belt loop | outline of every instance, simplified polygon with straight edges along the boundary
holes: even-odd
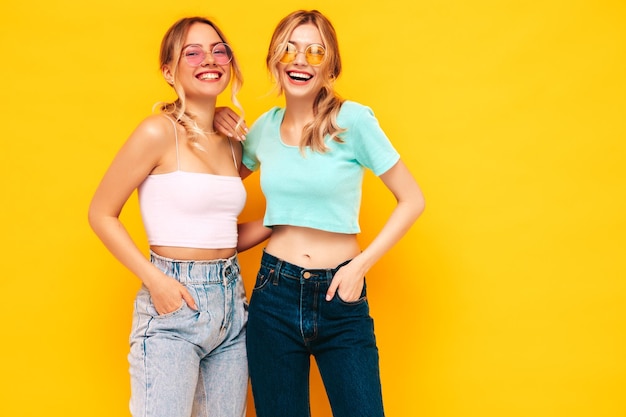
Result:
[[[229,274],[232,267],[231,263],[232,263],[230,259],[228,259],[223,263],[221,272],[222,278],[222,285],[225,287],[229,286],[228,285],[228,274]]]
[[[331,269],[327,269],[326,272],[327,284],[330,284],[333,278],[336,271],[337,270]]]
[[[278,259],[275,265],[274,272],[273,270],[272,284],[274,285],[278,285],[279,279],[280,270],[282,269],[283,261],[279,259]]]
[[[180,282],[185,283],[182,280],[181,267],[180,263],[170,261],[167,263],[173,278],[174,278]]]

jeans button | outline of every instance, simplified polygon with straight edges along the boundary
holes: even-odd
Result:
[[[311,277],[311,273],[307,271],[303,273],[303,278],[308,279]]]

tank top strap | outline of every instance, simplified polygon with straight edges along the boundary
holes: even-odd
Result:
[[[238,166],[236,157],[234,149],[232,142],[233,141],[229,138],[227,138],[229,142],[233,159],[236,170],[239,171],[239,167]]]
[[[179,147],[177,131],[177,125],[175,121],[170,117],[169,116],[165,116],[166,118],[172,122],[174,130],[175,141],[176,149],[177,170],[178,171],[180,171]]]

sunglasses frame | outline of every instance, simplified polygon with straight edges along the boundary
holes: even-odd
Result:
[[[304,51],[298,51],[296,45],[290,42],[287,42],[286,47],[281,58],[278,61],[284,64],[288,64],[294,61],[299,53],[303,53],[308,64],[313,66],[317,66],[321,65],[324,61],[326,54],[326,48],[322,44],[316,43],[311,44],[306,47]],[[315,63],[311,62],[311,59],[316,59],[315,56],[321,54],[311,54],[310,49],[314,47],[318,48],[323,51],[321,58],[319,62],[315,61]],[[289,51],[289,49],[293,49],[293,51]]]
[[[217,65],[228,65],[232,60],[234,55],[232,48],[226,42],[221,42],[214,45],[211,51],[207,51],[203,49],[200,45],[189,45],[184,48],[181,53],[181,57],[183,57],[188,65],[195,67],[201,66],[209,53]],[[201,50],[202,54],[198,56],[199,61],[197,64],[193,64],[190,60],[190,56],[186,54],[187,50],[191,48],[197,48],[200,53]],[[228,61],[221,63],[216,57],[215,53],[216,49],[221,47],[224,46],[226,50],[226,54],[228,57]]]

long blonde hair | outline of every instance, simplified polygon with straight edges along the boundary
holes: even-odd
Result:
[[[213,28],[224,43],[228,43],[224,34],[213,22],[206,18],[197,16],[183,18],[174,23],[168,30],[162,39],[160,51],[160,69],[169,64],[173,79],[172,85],[178,97],[175,101],[157,104],[162,113],[169,115],[179,122],[185,129],[189,140],[193,143],[197,143],[197,138],[207,135],[197,124],[193,115],[186,111],[184,90],[179,84],[176,77],[182,51],[186,37],[191,26],[196,23],[207,24]],[[236,96],[243,84],[243,77],[236,58],[233,52],[233,57],[230,63],[231,75],[231,101],[240,111],[240,124],[244,116],[243,109]]]
[[[276,88],[278,94],[282,94],[283,90],[278,80],[280,80],[279,63],[291,34],[295,28],[304,24],[312,24],[319,30],[326,52],[324,60],[319,70],[323,83],[314,101],[313,108],[314,120],[306,125],[303,130],[300,148],[309,147],[314,151],[323,153],[328,150],[324,141],[325,135],[330,135],[331,139],[341,143],[344,141],[338,136],[346,130],[337,125],[337,116],[344,100],[334,91],[334,83],[341,73],[341,62],[337,37],[335,30],[329,19],[317,10],[299,10],[289,14],[278,23],[271,39],[266,59],[266,64],[269,72],[277,83]]]

